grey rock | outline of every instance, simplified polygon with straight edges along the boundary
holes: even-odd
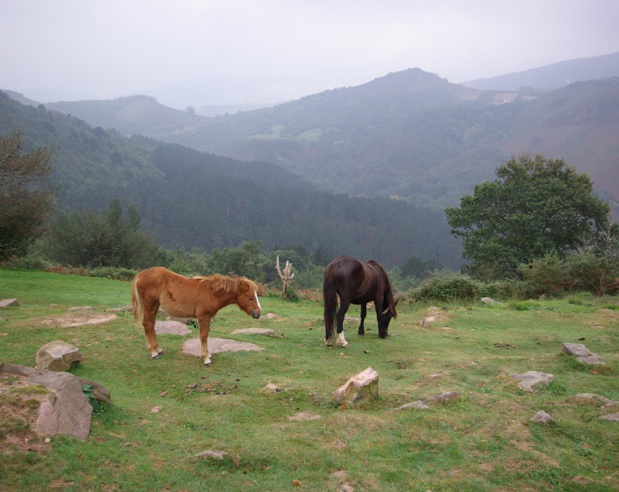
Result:
[[[619,413],[613,413],[615,414],[611,414],[605,415],[600,417],[600,419],[611,421],[619,421]]]
[[[14,298],[10,299],[5,299],[0,301],[0,308],[16,307],[20,305],[18,299]]]
[[[482,303],[490,305],[495,305],[500,304],[499,302],[489,297],[482,297],[481,300]]]
[[[531,421],[541,423],[550,423],[554,422],[554,420],[552,416],[551,416],[546,412],[542,410],[539,410],[531,419]]]
[[[179,335],[183,336],[191,333],[191,331],[186,324],[176,321],[166,320],[168,321],[156,321],[155,326],[155,330],[157,334],[172,334]]]
[[[36,358],[36,368],[52,371],[67,371],[73,363],[79,362],[83,360],[83,356],[77,347],[62,341],[54,341],[46,344],[37,351]]]
[[[563,351],[570,355],[576,356],[579,361],[588,364],[605,364],[603,360],[596,354],[592,353],[586,346],[581,344],[567,343],[563,343]]]
[[[524,373],[518,374],[511,374],[510,377],[521,381],[521,383],[517,386],[527,392],[533,392],[535,387],[539,386],[542,387],[547,386],[550,382],[554,381],[554,375],[536,371],[529,371]]]
[[[333,400],[343,405],[354,406],[366,401],[378,398],[378,384],[379,374],[369,366],[367,369],[352,377],[343,385],[336,390],[333,396]]]
[[[208,337],[208,348],[210,354],[214,354],[224,352],[251,351],[259,351],[264,349],[256,345],[245,342],[239,342],[226,339],[214,338]],[[184,342],[182,350],[185,353],[199,357],[201,348],[199,338],[189,339]]]
[[[205,458],[215,460],[220,460],[218,461],[225,459],[228,455],[228,453],[224,451],[212,450],[209,449],[196,454],[195,457],[200,458]]]
[[[239,329],[235,330],[230,334],[246,334],[253,335],[251,334],[259,335],[272,336],[276,336],[276,332],[275,331],[271,329],[259,328],[249,328],[245,329]]]
[[[22,376],[35,383],[43,386],[50,391],[40,406],[35,428],[36,432],[43,436],[59,434],[71,435],[79,439],[83,439],[89,435],[92,407],[81,389],[84,384],[92,384],[95,396],[99,401],[111,402],[110,391],[96,382],[74,376],[70,373],[50,371],[0,362],[0,372]]]

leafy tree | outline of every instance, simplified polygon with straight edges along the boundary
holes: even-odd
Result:
[[[432,271],[441,269],[443,266],[436,258],[428,259],[424,259],[414,256],[407,260],[401,269],[402,276],[414,276],[423,279],[429,276]]]
[[[130,206],[123,220],[121,203],[116,199],[111,202],[108,213],[92,211],[60,213],[52,220],[50,229],[44,237],[44,250],[50,259],[66,265],[89,267],[111,267],[144,268],[165,263],[164,252],[156,242],[147,234],[139,230],[140,219],[135,207]]]
[[[54,204],[54,196],[47,180],[52,171],[49,162],[53,152],[47,148],[39,148],[31,152],[24,152],[22,140],[20,133],[14,134],[0,138],[0,259],[6,259],[10,256],[22,254],[27,246],[42,233],[46,218]]]
[[[239,247],[213,251],[209,254],[207,262],[208,266],[208,274],[219,273],[227,275],[232,275],[245,276],[255,281],[262,281],[264,268],[263,265],[264,257],[260,253],[262,246],[261,241],[250,241],[244,243]]]
[[[452,229],[452,235],[463,237],[463,257],[471,262],[464,269],[480,278],[485,279],[516,277],[518,266],[555,251],[559,258],[576,249],[582,238],[593,237],[609,227],[609,206],[592,194],[592,182],[586,174],[580,174],[559,159],[548,159],[541,155],[524,154],[517,161],[514,157],[496,170],[497,180],[476,185],[473,195],[462,196],[460,208],[445,208],[447,220]]]

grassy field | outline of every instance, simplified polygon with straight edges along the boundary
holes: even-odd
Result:
[[[575,398],[578,393],[595,393],[619,401],[619,298],[581,295],[560,300],[507,302],[497,305],[402,306],[387,340],[379,340],[373,313],[369,314],[365,337],[356,336],[356,321],[348,320],[345,330],[350,345],[346,348],[325,348],[321,303],[307,301],[287,302],[274,295],[261,298],[264,313],[275,313],[274,319],[252,320],[234,306],[223,309],[215,319],[212,336],[256,343],[263,351],[215,354],[210,368],[180,350],[185,336],[159,335],[166,355],[152,361],[142,333],[128,313],[104,324],[62,328],[58,321],[73,306],[91,305],[93,314],[130,304],[130,283],[31,271],[0,270],[0,299],[18,298],[21,306],[0,310],[0,361],[34,367],[36,350],[51,340],[63,340],[79,347],[85,358],[71,373],[97,381],[111,390],[113,403],[94,415],[90,435],[85,441],[54,435],[49,445],[34,437],[31,450],[0,439],[0,490],[131,491],[265,490],[352,491],[407,490],[416,491],[619,490],[619,422],[601,421],[600,416],[619,411],[619,406],[603,409],[600,401]],[[356,409],[342,408],[331,400],[335,389],[369,366],[380,374],[379,399]],[[605,360],[607,366],[584,366],[562,353],[562,342],[582,343]],[[527,394],[510,375],[532,370],[554,374],[556,380],[545,388]],[[261,327],[274,329],[279,337],[230,335],[236,328]],[[194,456],[208,448],[229,453],[221,462]],[[532,423],[531,416],[543,409],[556,419],[554,424]],[[444,404],[432,403],[431,396],[456,391],[460,397]],[[393,411],[402,404],[422,400],[431,408]],[[264,389],[269,382],[283,389],[273,395]],[[302,412],[319,419],[290,420]],[[359,307],[353,307],[348,316],[359,317]]]

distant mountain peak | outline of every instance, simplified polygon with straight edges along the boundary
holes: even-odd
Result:
[[[387,89],[391,86],[401,88],[405,87],[424,90],[431,89],[435,89],[445,84],[450,84],[447,80],[439,77],[438,75],[427,72],[419,68],[410,68],[405,70],[396,72],[392,72],[384,76],[375,79],[359,87],[371,85],[375,87],[379,87],[383,89]]]

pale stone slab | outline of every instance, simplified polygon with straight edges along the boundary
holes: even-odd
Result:
[[[528,392],[533,392],[535,386],[545,386],[554,380],[554,375],[545,373],[538,371],[529,371],[524,373],[518,374],[511,374],[510,377],[521,381],[518,387]]]
[[[243,342],[239,342],[231,340],[218,338],[214,338],[208,337],[208,348],[210,354],[214,354],[224,352],[251,351],[259,351],[264,349],[254,344]],[[183,345],[183,352],[195,356],[200,357],[201,347],[199,338],[193,338],[185,341]]]
[[[161,334],[171,334],[184,336],[190,334],[191,330],[187,326],[187,325],[177,321],[171,321],[156,321],[155,325],[155,329],[156,333]]]
[[[20,305],[18,299],[14,298],[10,299],[5,299],[0,301],[0,308],[2,308],[15,307]]]
[[[563,351],[570,355],[576,356],[579,361],[584,363],[591,364],[605,364],[603,360],[596,354],[592,353],[585,345],[581,344],[567,343],[563,343]]]

